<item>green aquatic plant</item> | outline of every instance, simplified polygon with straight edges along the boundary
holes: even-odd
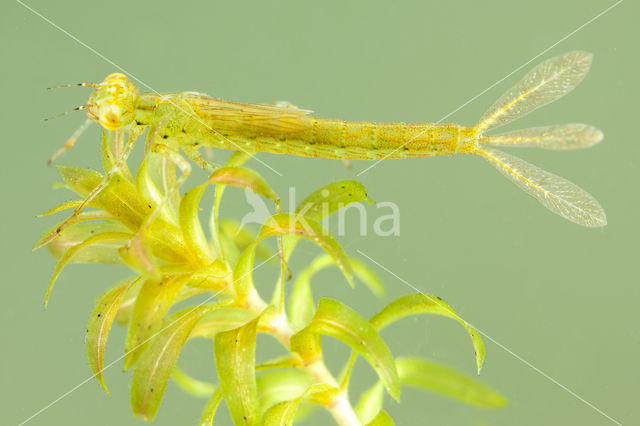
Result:
[[[232,155],[226,165],[215,170],[206,181],[182,194],[171,193],[177,178],[176,167],[163,156],[148,151],[134,176],[126,165],[116,163],[116,153],[122,151],[122,132],[104,132],[101,149],[104,172],[71,167],[59,167],[64,186],[81,198],[59,205],[44,216],[76,208],[91,194],[87,208],[61,230],[58,224],[44,234],[36,247],[46,245],[58,261],[50,281],[45,304],[61,271],[70,263],[97,263],[129,266],[134,275],[109,289],[99,297],[87,325],[86,346],[91,371],[104,390],[108,390],[103,375],[106,342],[114,321],[128,327],[125,343],[124,369],[132,369],[131,404],[134,414],[150,421],[156,416],[170,377],[183,389],[196,396],[209,397],[201,417],[201,425],[211,425],[220,402],[224,400],[235,425],[290,425],[320,406],[327,409],[339,425],[386,425],[394,423],[382,407],[385,392],[398,402],[403,385],[425,389],[480,407],[501,407],[507,402],[500,394],[472,378],[429,359],[395,356],[380,335],[381,329],[409,315],[430,314],[445,316],[460,322],[472,340],[478,373],[482,366],[486,350],[479,334],[438,297],[412,293],[393,301],[368,320],[337,299],[321,298],[316,304],[310,284],[317,271],[337,265],[351,287],[357,279],[381,299],[386,294],[382,282],[366,265],[348,256],[320,222],[351,203],[371,201],[361,184],[352,180],[333,182],[313,192],[291,213],[283,213],[279,196],[259,174],[243,165],[249,156],[239,152]],[[272,202],[274,211],[255,236],[233,219],[219,219],[223,193],[228,185],[250,190]],[[183,347],[191,339],[212,339],[214,346],[213,354],[218,378],[217,384],[201,381],[186,374],[176,366]],[[349,397],[351,373],[358,356],[367,361],[380,380],[362,394],[355,405]],[[353,352],[338,375],[332,372],[323,359],[321,335],[333,337],[350,347]],[[301,238],[312,241],[326,252],[313,260],[299,273],[290,271],[287,263]],[[256,334],[269,334],[282,344],[283,356],[256,364]],[[280,273],[269,299],[262,296],[271,287],[254,281],[253,270],[268,264],[280,264]],[[216,191],[206,227],[201,226],[202,197],[210,186]],[[275,236],[277,249],[272,251],[264,240]],[[154,211],[159,212],[149,226],[145,220]],[[107,174],[111,176],[108,184],[100,186]]]

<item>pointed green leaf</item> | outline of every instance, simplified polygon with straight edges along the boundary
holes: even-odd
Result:
[[[195,308],[191,307],[177,312],[167,318],[161,329],[151,342],[149,350],[143,353],[137,364],[133,375],[131,389],[131,404],[134,414],[151,421],[155,416],[159,407],[165,389],[183,346],[196,323],[213,307],[209,306],[201,306]]]
[[[201,417],[200,422],[200,426],[212,426],[215,414],[218,406],[222,399],[222,393],[218,387],[206,405]]]
[[[366,424],[372,421],[380,411],[382,408],[384,400],[384,387],[382,382],[378,381],[374,386],[363,392],[355,408],[355,412],[362,424]]]
[[[150,213],[165,197],[165,193],[175,181],[175,168],[167,165],[167,160],[160,155],[155,153],[147,153],[140,166],[136,174],[136,189],[143,203]],[[177,216],[176,212],[171,208],[175,204],[174,197],[169,202],[164,204],[160,212],[160,218],[169,223],[176,226],[178,225]],[[163,178],[167,174],[171,175],[167,182],[162,182],[161,176],[152,176],[153,171],[165,170],[172,169],[172,172],[161,173]],[[162,185],[163,191],[158,186],[158,184]],[[160,181],[157,185],[156,181]]]
[[[247,227],[241,227],[240,222],[232,219],[222,219],[220,222],[220,229],[222,242],[226,242],[225,253],[231,264],[235,264],[241,252],[249,246],[255,239],[256,235],[250,231]],[[261,242],[256,249],[256,257],[260,260],[265,260],[273,258],[273,250]],[[230,244],[234,247],[229,247]]]
[[[309,387],[303,395],[295,399],[281,402],[272,406],[265,412],[262,422],[262,426],[289,426],[293,424],[294,419],[299,420],[305,413],[301,411],[305,406],[300,406],[300,402],[310,402],[324,406],[328,406],[333,402],[335,397],[340,393],[339,389],[325,384],[317,384]],[[303,410],[308,414],[309,410]]]
[[[320,271],[325,268],[336,264],[333,258],[328,255],[321,255],[299,273],[292,287],[288,300],[288,317],[295,331],[304,327],[311,319],[315,311],[315,303],[313,299],[310,282],[313,276]],[[378,276],[365,265],[359,261],[353,258],[348,259],[355,275],[375,294],[379,297],[384,297],[385,293],[384,287]]]
[[[367,201],[373,204],[373,200],[370,199],[361,183],[353,180],[341,180],[326,185],[313,192],[299,204],[296,209],[296,213],[307,217],[320,222],[324,218],[354,202]]]
[[[383,410],[381,410],[378,414],[371,422],[366,425],[368,426],[394,426],[395,424],[390,416]]]
[[[107,185],[92,201],[93,205],[106,211],[112,216],[117,218],[130,229],[136,229],[140,224],[146,212],[142,201],[133,184],[121,173],[115,173]],[[104,178],[103,175],[93,170],[59,166],[58,169],[64,181],[66,186],[82,196],[86,196],[101,183]]]
[[[54,269],[45,298],[45,307],[47,306],[52,289],[58,277],[64,268],[74,257],[74,256],[87,247],[99,243],[119,242],[124,241],[131,237],[131,234],[118,232],[106,232],[101,234],[95,235],[76,245],[67,250],[59,260]]]
[[[295,399],[293,400],[284,401],[274,405],[267,410],[263,417],[262,426],[292,426],[298,407],[300,403],[300,399]]]
[[[194,254],[202,264],[207,264],[212,263],[213,259],[209,244],[206,238],[199,219],[199,205],[203,194],[208,185],[200,185],[188,191],[182,198],[179,207],[179,220],[184,238],[187,244],[194,252]]]
[[[125,357],[124,366],[125,370],[134,365],[150,343],[148,341],[162,326],[164,317],[175,301],[177,295],[189,279],[188,275],[181,275],[159,280],[147,280],[143,283],[136,300],[128,330],[125,345]]]
[[[62,257],[67,250],[74,246],[83,242],[92,236],[107,232],[127,232],[126,228],[117,222],[109,221],[100,221],[102,222],[81,223],[77,223],[65,229],[61,232],[59,237],[51,241],[47,244],[47,248],[54,257],[58,259]],[[123,242],[103,241],[88,246],[76,253],[70,261],[70,263],[91,263],[114,264],[122,264],[124,263],[117,251]],[[96,218],[87,219],[87,216],[93,216],[93,214],[87,215],[82,214],[79,216],[85,220],[90,220]]]
[[[201,320],[194,329],[190,337],[199,337],[214,338],[218,333],[236,329],[247,323],[255,317],[255,314],[245,309],[221,307],[208,313]]]
[[[172,378],[179,387],[189,394],[196,397],[205,397],[209,398],[214,394],[216,387],[214,384],[196,379],[183,372],[177,365],[173,371]]]
[[[255,351],[257,327],[259,319],[258,317],[243,326],[233,330],[218,333],[215,337],[214,352],[219,381],[222,393],[235,425],[259,425],[260,421],[258,398],[255,371]]]
[[[292,367],[301,367],[300,359],[294,355],[285,355],[256,365],[256,372],[265,370]]]
[[[104,354],[109,333],[115,316],[118,310],[123,297],[132,286],[140,280],[138,279],[132,279],[118,285],[109,290],[99,298],[94,309],[89,318],[85,342],[89,364],[94,375],[103,388],[108,392],[103,376]]]
[[[307,371],[296,368],[283,368],[281,369],[267,371],[261,374],[257,379],[257,386],[259,401],[260,412],[263,413],[272,406],[281,402],[301,397],[313,383],[313,379]]]
[[[234,155],[229,160],[228,165],[215,171],[210,177],[206,184],[216,184],[214,203],[210,218],[210,227],[212,234],[212,239],[216,245],[217,251],[221,250],[220,241],[218,237],[219,227],[219,209],[221,201],[226,185],[230,185],[245,189],[248,189],[273,201],[278,209],[280,204],[280,200],[277,194],[258,173],[250,169],[243,167],[237,167],[230,164],[241,164],[245,162],[247,158],[240,154]]]
[[[315,312],[315,303],[312,294],[310,281],[315,274],[327,266],[334,264],[333,258],[328,255],[322,255],[313,260],[313,262],[303,269],[297,276],[293,284],[290,295],[288,299],[288,317],[294,330],[300,330],[310,322]]]
[[[347,257],[342,248],[332,236],[314,220],[295,215],[283,213],[275,215],[266,220],[253,244],[246,249],[241,256],[234,270],[234,278],[237,294],[240,300],[244,300],[254,291],[252,273],[255,255],[255,246],[262,240],[271,236],[284,235],[297,235],[309,239],[321,247],[331,255],[350,285],[353,287],[353,273]]]
[[[445,316],[454,319],[462,324],[467,331],[473,343],[476,361],[477,371],[480,372],[485,358],[485,347],[478,331],[457,315],[451,307],[440,298],[435,296],[422,294],[414,294],[403,296],[387,305],[383,310],[370,319],[370,321],[376,329],[380,330],[391,323],[410,315],[425,314],[435,314]]]
[[[137,283],[131,287],[122,300],[115,318],[116,322],[120,325],[126,325],[129,321],[132,314],[135,303],[141,287],[142,286],[141,281],[137,281]]]
[[[136,233],[125,245],[119,248],[118,252],[126,265],[139,275],[149,280],[160,280],[161,277],[156,259],[151,253],[151,249],[148,238],[144,238],[144,234],[140,233]]]
[[[78,208],[82,204],[82,200],[74,200],[72,201],[65,202],[37,216],[38,217],[43,217],[55,214],[65,210],[74,209]],[[87,205],[87,207],[95,207],[90,201]]]
[[[189,272],[191,277],[187,285],[191,287],[206,290],[215,291],[219,294],[223,292],[228,294],[231,289],[232,283],[232,276],[233,272],[227,263],[219,259],[217,259],[200,269],[194,272]]]
[[[324,186],[313,192],[302,201],[296,208],[296,214],[318,222],[321,222],[330,215],[343,208],[353,203],[366,200],[370,203],[374,202],[368,197],[364,188],[359,182],[350,180],[343,180],[334,182]],[[285,244],[284,249],[286,258],[289,258],[297,245],[300,237],[294,235],[285,237]]]
[[[337,338],[350,346],[367,360],[378,374],[390,394],[394,399],[398,400],[400,396],[400,383],[393,357],[386,344],[372,325],[357,313],[339,302],[330,299],[322,298],[319,303],[318,310],[309,324],[302,330],[291,337],[291,350],[300,354],[303,359],[308,365],[321,357],[320,342],[320,335],[322,334]]]
[[[396,360],[397,367],[402,384],[411,386],[435,392],[461,401],[471,405],[490,408],[502,407],[507,403],[506,399],[494,390],[470,377],[448,367],[426,359],[403,357]]]
[[[228,159],[225,166],[232,167],[236,167],[241,166],[253,156],[246,151],[242,151],[234,151],[232,155]]]
[[[65,186],[83,197],[89,194],[103,179],[103,175],[96,171],[95,170],[64,166],[57,166],[59,172],[64,182]]]
[[[274,201],[279,200],[278,194],[274,191],[258,173],[250,169],[243,167],[233,167],[225,166],[214,171],[207,181],[208,184],[217,184],[230,185],[245,189],[249,189],[258,194]]]
[[[349,259],[354,272],[357,278],[375,295],[382,300],[386,295],[386,290],[378,275],[365,264],[355,258],[351,257]]]

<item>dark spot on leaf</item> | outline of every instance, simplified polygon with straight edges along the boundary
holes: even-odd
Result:
[[[100,312],[98,315],[97,313],[97,317],[101,317],[101,316]]]
[[[168,135],[163,135],[162,137],[163,139],[167,139],[168,137]]]
[[[150,392],[153,392],[155,390],[152,388],[150,388]]]

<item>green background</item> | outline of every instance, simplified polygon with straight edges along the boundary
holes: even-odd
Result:
[[[368,236],[359,236],[355,214],[352,227],[339,241],[355,257],[358,249],[421,290],[443,297],[468,321],[511,351],[623,424],[639,424],[640,341],[638,302],[640,143],[638,139],[638,4],[627,0],[445,120],[470,125],[504,91],[538,61],[579,48],[596,54],[592,71],[576,92],[518,122],[509,129],[567,122],[588,122],[605,131],[605,141],[590,150],[567,152],[521,150],[518,155],[589,190],[607,210],[609,226],[587,230],[550,213],[479,158],[457,157],[384,162],[359,177],[374,200],[396,202],[401,212],[401,236],[380,238],[370,231],[380,210],[369,206]],[[606,0],[572,1],[391,1],[139,2],[114,0],[106,2],[29,0],[31,7],[158,91],[199,91],[230,100],[261,102],[284,99],[324,117],[379,121],[435,122],[614,3]],[[30,251],[34,242],[57,218],[36,219],[37,214],[72,197],[67,193],[50,189],[58,174],[44,162],[83,120],[80,112],[45,123],[41,119],[83,103],[90,89],[74,88],[45,92],[47,86],[75,81],[99,81],[116,68],[16,2],[4,1],[0,7],[2,75],[1,228],[2,292],[0,298],[0,416],[2,425],[19,423],[90,376],[84,348],[84,327],[96,297],[127,272],[123,269],[84,265],[71,266],[62,274],[46,312],[42,300],[54,262],[46,250]],[[486,411],[413,390],[405,391],[401,406],[388,399],[387,408],[398,424],[470,425],[615,424],[487,338],[487,360],[480,379],[505,394],[511,402],[502,410]],[[107,395],[91,380],[33,419],[28,425],[143,424],[130,413],[128,395],[130,373],[122,373],[120,362],[105,372],[112,395]],[[474,375],[473,351],[464,330],[451,320],[425,317],[405,320],[383,332],[395,354],[427,356]],[[355,177],[341,162],[261,154],[260,158],[285,176],[279,177],[254,160],[250,163],[283,195],[294,185],[299,197],[334,179]],[[315,284],[316,294],[337,298],[368,316],[383,306],[362,287],[351,291],[337,273],[325,272]],[[170,383],[155,425],[196,424],[205,401],[191,398]],[[94,125],[59,164],[98,167],[98,128]],[[210,344],[190,344],[180,362],[188,372],[214,379]],[[374,265],[394,297],[412,292],[405,284]],[[363,363],[359,364],[352,398],[374,380],[374,373]],[[119,327],[112,332],[106,362],[122,354],[124,331]],[[234,191],[225,212],[240,217],[249,209],[239,191]],[[293,262],[294,273],[319,250],[306,244]],[[328,341],[333,366],[348,353],[340,344]],[[225,408],[220,408],[220,424],[231,424]],[[310,424],[329,424],[329,416],[317,416]],[[369,163],[358,162],[355,171],[363,170]]]

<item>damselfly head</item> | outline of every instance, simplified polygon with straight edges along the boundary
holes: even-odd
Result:
[[[92,120],[98,123],[107,130],[116,130],[128,125],[134,120],[135,112],[134,100],[137,92],[137,88],[129,78],[123,74],[119,73],[114,73],[107,76],[102,83],[98,84],[96,88],[90,96],[88,101],[87,116]]]

